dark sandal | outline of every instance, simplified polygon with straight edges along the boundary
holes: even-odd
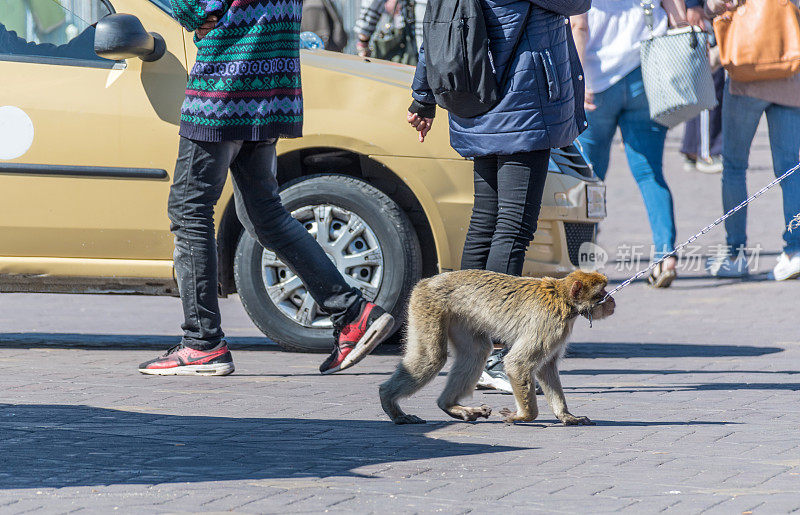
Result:
[[[668,288],[677,277],[677,273],[675,269],[663,269],[663,263],[661,263],[652,271],[648,277],[648,283],[655,288]]]

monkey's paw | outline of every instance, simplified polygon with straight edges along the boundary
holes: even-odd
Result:
[[[475,418],[471,418],[471,420],[475,420],[481,417],[488,419],[491,414],[492,410],[490,406],[486,405],[481,405],[480,407],[466,408],[468,411]]]
[[[596,424],[586,417],[580,416],[575,416],[568,413],[557,418],[566,426],[575,425],[594,425]]]
[[[501,408],[500,413],[503,417],[504,421],[509,424],[517,422],[532,422],[537,417],[528,415],[518,415],[516,411],[513,411],[508,408]]]
[[[454,406],[445,410],[448,414],[454,418],[469,422],[475,421],[479,418],[488,418],[491,414],[491,407],[482,404],[480,407],[474,407]]]
[[[410,424],[425,424],[426,421],[417,416],[405,414],[392,420],[394,423],[399,425]]]

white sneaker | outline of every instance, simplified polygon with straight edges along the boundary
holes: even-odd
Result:
[[[793,279],[800,276],[800,251],[790,256],[784,252],[779,256],[777,265],[775,266],[771,275],[771,278],[778,281]]]
[[[484,369],[476,386],[477,389],[486,389],[497,390],[506,393],[513,393],[510,383],[504,373],[501,375],[497,374],[492,375]]]
[[[707,272],[712,276],[722,278],[737,278],[749,276],[749,266],[746,257],[740,253],[734,261],[729,255],[722,255],[709,258],[706,265]]]
[[[711,174],[722,173],[723,165],[721,156],[713,156],[707,159],[701,157],[697,159],[695,167],[697,171],[704,173]]]

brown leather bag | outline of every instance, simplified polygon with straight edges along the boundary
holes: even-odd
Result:
[[[800,10],[791,0],[748,0],[745,4],[716,18],[713,24],[720,51],[721,62],[734,81],[749,82],[786,78],[800,73]]]

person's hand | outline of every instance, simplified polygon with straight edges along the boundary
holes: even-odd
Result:
[[[419,135],[419,140],[421,143],[424,142],[425,137],[431,128],[433,123],[433,118],[424,118],[415,113],[411,113],[410,110],[407,114],[407,119],[408,123],[414,127],[418,131]]]
[[[363,57],[370,57],[371,53],[369,46],[370,37],[368,37],[365,35],[358,35],[358,38],[356,42],[356,52],[358,56]]]
[[[725,0],[708,0],[706,3],[706,9],[710,12],[716,15],[721,14],[729,10],[733,10],[738,4],[738,2],[731,1]]]
[[[585,92],[584,107],[585,111],[594,111],[598,107],[594,103],[594,96],[593,92],[587,91]]]
[[[363,57],[370,57],[371,53],[370,49],[368,44],[360,41],[356,44],[356,51],[358,56]]]
[[[219,18],[214,14],[208,16],[203,24],[199,27],[196,30],[197,39],[200,40],[204,38],[209,32],[215,28]]]
[[[687,20],[690,25],[698,27],[705,31],[706,27],[706,22],[708,19],[703,8],[698,6],[699,7],[692,7],[687,9]]]

